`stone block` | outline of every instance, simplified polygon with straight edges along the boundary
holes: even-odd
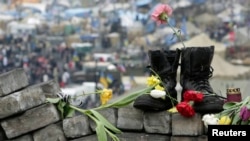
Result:
[[[20,137],[18,137],[14,139],[8,140],[4,140],[7,141],[34,141],[32,137],[32,135],[28,134],[26,135],[24,135]]]
[[[204,128],[203,123],[201,119],[201,115],[197,113],[196,113],[194,117],[188,118],[184,117],[178,113],[174,113],[173,115],[172,113],[172,135],[175,136],[196,136],[203,135]]]
[[[113,125],[116,127],[117,123],[117,109],[113,108],[108,108],[106,109],[98,110],[99,113],[105,118]],[[96,125],[94,121],[90,119],[90,126],[93,132],[94,130],[95,132]]]
[[[0,74],[0,97],[4,96],[16,91],[29,85],[29,82],[28,77],[26,73],[23,68],[18,68],[2,74]]]
[[[52,124],[50,125],[45,127],[33,133],[33,135],[34,141],[67,141],[67,139],[65,137],[64,133],[62,129],[62,128],[63,127],[58,124]]]
[[[157,134],[153,134],[137,133],[128,132],[124,132],[121,134],[117,134],[117,136],[120,140],[121,141],[170,141],[170,136]]]
[[[144,118],[143,122],[146,133],[152,133],[167,134],[171,134],[171,114],[170,114],[165,111],[161,112],[145,112],[144,114]]]
[[[61,91],[60,87],[57,81],[53,79],[54,80],[50,80],[46,82],[43,82],[35,85],[38,87],[41,87],[42,91],[44,92],[46,97],[49,98],[53,98],[58,96],[56,94]]]
[[[207,136],[172,136],[171,139],[171,141],[207,141],[207,139],[208,141]]]
[[[118,110],[118,115],[117,124],[117,128],[127,130],[136,130],[138,131],[143,130],[143,112],[141,110],[134,108],[130,106],[126,106],[128,107],[120,108]]]
[[[97,136],[98,135],[94,134],[92,135],[86,136],[79,138],[71,140],[68,141],[98,141]]]
[[[1,106],[0,107],[0,119],[16,114],[22,112],[26,110],[37,106],[42,104],[46,102],[46,98],[44,94],[41,89],[42,88],[36,87],[28,87],[22,90],[6,96],[0,99]]]
[[[48,103],[50,104],[45,104],[35,108],[28,110],[22,114],[18,116],[13,117],[5,120],[1,122],[1,125],[6,134],[7,138],[11,139],[19,136],[46,126],[50,124],[54,123],[60,120],[60,115],[58,111],[55,106],[55,105]]]
[[[89,118],[85,115],[79,115],[69,118],[67,118],[63,120],[63,130],[64,132],[66,137],[69,138],[75,138],[84,136],[89,135],[93,132],[91,131],[90,127]]]

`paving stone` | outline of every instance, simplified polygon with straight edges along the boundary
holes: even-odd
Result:
[[[8,140],[4,140],[7,141],[34,141],[32,137],[32,135],[28,134],[26,135],[24,135],[20,137],[18,137],[14,139]]]
[[[84,136],[89,135],[92,133],[91,128],[90,130],[89,118],[85,115],[79,115],[69,118],[67,118],[63,120],[63,130],[65,134],[66,137],[69,138],[75,138]]]
[[[207,139],[208,141],[207,136],[172,136],[171,139],[171,141],[207,141]]]
[[[56,94],[61,91],[59,84],[56,80],[52,79],[54,80],[48,80],[50,81],[40,83],[35,86],[40,87],[41,87],[42,91],[44,92],[46,97],[49,98],[53,98],[58,96]]]
[[[130,106],[122,108],[120,108],[118,110],[118,115],[117,126],[119,129],[128,130],[143,130],[143,113],[142,111],[137,109]]]
[[[157,134],[151,134],[139,133],[125,132],[121,134],[117,134],[117,136],[120,140],[121,141],[170,141],[170,136]]]
[[[6,134],[7,138],[11,139],[13,138],[27,133],[38,129],[44,127],[48,125],[56,122],[60,120],[60,116],[59,113],[54,105],[49,103],[50,104],[45,104],[35,108],[28,110],[22,114],[18,116],[13,117],[5,120],[1,122],[1,125]]]
[[[97,140],[97,135],[95,134],[91,135],[90,135],[79,138],[71,140],[68,141],[97,141],[98,139]]]
[[[67,140],[62,129],[62,128],[63,127],[58,124],[52,124],[39,130],[35,132],[34,133],[33,135],[34,141],[67,141]]]
[[[204,131],[204,128],[203,123],[201,119],[201,115],[197,113],[196,113],[194,117],[188,118],[184,117],[178,113],[174,113],[173,115],[172,113],[172,135],[177,136],[183,136],[187,135],[190,136],[194,136],[203,135]]]
[[[98,110],[99,113],[105,118],[113,125],[116,127],[117,121],[117,109],[113,108],[108,108],[106,109]],[[94,130],[95,132],[96,125],[94,121],[90,119],[89,122],[90,122],[90,126],[93,132]]]
[[[171,134],[171,114],[170,114],[165,111],[161,112],[145,112],[144,115],[144,126],[146,133],[152,133],[167,134]]]
[[[37,106],[42,104],[46,102],[46,98],[44,94],[41,89],[42,88],[36,87],[28,87],[20,91],[18,91],[14,93],[1,98],[0,99],[1,106],[0,107],[0,119],[16,114],[22,112],[26,110]]]
[[[28,77],[23,68],[17,68],[5,73],[0,74],[0,97],[4,96],[16,91],[29,85],[29,82]]]

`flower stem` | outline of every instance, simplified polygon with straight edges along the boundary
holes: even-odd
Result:
[[[172,27],[168,21],[167,22],[167,23],[169,26],[173,31],[182,44],[184,48],[186,48],[180,35],[181,34],[177,34],[179,33]]]

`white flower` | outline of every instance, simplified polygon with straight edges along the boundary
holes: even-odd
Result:
[[[205,127],[208,127],[208,125],[217,125],[219,120],[217,117],[216,118],[214,114],[205,114],[204,116],[203,114],[202,120],[204,123]]]
[[[166,94],[166,92],[161,90],[159,90],[153,89],[155,90],[151,90],[150,95],[154,98],[164,98],[164,97]]]

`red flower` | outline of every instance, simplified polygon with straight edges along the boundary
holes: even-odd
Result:
[[[172,11],[173,11],[171,7],[169,5],[165,4],[159,4],[154,10],[152,14],[151,13],[151,18],[155,21],[156,21],[158,25],[160,24],[167,23],[167,18],[172,15]]]
[[[183,100],[187,102],[192,101],[197,102],[201,102],[203,99],[204,94],[201,92],[192,90],[188,90],[184,92],[183,96]]]
[[[177,110],[182,116],[187,117],[191,117],[195,115],[195,112],[191,105],[187,102],[180,102],[180,103],[176,105],[176,108]]]

